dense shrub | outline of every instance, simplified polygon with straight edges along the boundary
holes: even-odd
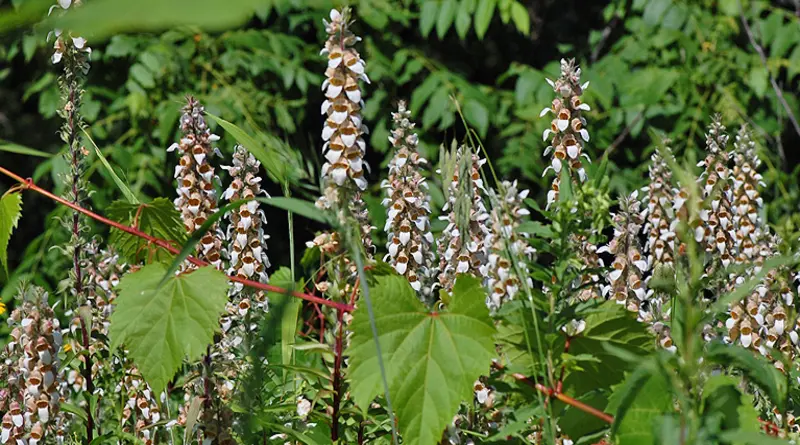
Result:
[[[759,2],[624,2],[588,7],[509,0],[378,2],[338,8],[233,0],[224,8],[210,0],[128,3],[112,0],[59,0],[55,6],[17,0],[0,25],[10,30],[3,56],[11,65],[0,78],[26,83],[0,94],[38,98],[38,110],[14,109],[0,171],[9,187],[0,200],[0,256],[7,327],[0,371],[0,443],[420,443],[668,443],[775,443],[799,438],[794,416],[800,373],[800,319],[795,308],[798,187],[795,153],[789,148],[798,140],[796,86],[800,63],[800,23],[792,10]],[[48,67],[21,73],[44,40],[53,45]],[[61,137],[58,143],[31,129],[44,121]],[[518,53],[539,49],[556,64]],[[605,23],[578,25],[600,11]],[[31,30],[22,26],[48,16]]]

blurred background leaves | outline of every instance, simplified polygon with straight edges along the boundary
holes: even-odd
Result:
[[[730,128],[746,122],[755,129],[767,187],[764,192],[769,220],[784,238],[794,243],[800,224],[798,186],[799,139],[769,80],[774,77],[795,117],[800,115],[797,93],[800,83],[800,2],[733,0],[616,0],[595,2],[543,0],[354,0],[356,33],[363,37],[362,52],[372,84],[366,88],[364,116],[371,129],[367,159],[373,167],[369,204],[378,205],[380,170],[388,161],[390,112],[398,99],[408,99],[415,119],[420,123],[421,151],[436,165],[439,144],[466,135],[452,97],[458,100],[467,124],[477,132],[501,176],[517,178],[542,203],[548,184],[541,176],[544,166],[542,132],[550,123],[538,117],[553,95],[544,78],[557,76],[560,57],[576,57],[583,68],[583,79],[591,82],[584,99],[593,108],[587,115],[591,139],[587,150],[593,160],[609,159],[606,171],[612,193],[627,193],[643,185],[647,160],[662,137],[672,138],[677,155],[702,158],[703,134],[710,115],[719,111]],[[63,17],[44,20],[52,1],[0,0],[0,145],[2,164],[59,193],[66,166],[61,156],[31,156],[30,148],[52,155],[63,149],[57,136],[59,97],[47,30],[58,24],[82,31],[94,49],[83,109],[91,137],[122,179],[141,200],[173,195],[172,160],[164,151],[175,139],[182,96],[192,93],[209,112],[239,127],[266,149],[278,147],[294,178],[317,178],[319,166],[323,61],[318,53],[324,38],[321,20],[335,3],[321,0],[191,0],[151,1],[91,0]],[[23,220],[10,248],[11,282],[25,276],[50,289],[58,282],[65,258],[46,247],[65,240],[53,217],[65,211],[33,195],[26,200]],[[89,171],[92,206],[102,209],[121,196],[112,176],[94,156]],[[314,196],[314,186],[290,184],[264,184],[273,197],[289,192]],[[742,15],[768,58],[764,66],[742,27]],[[238,137],[219,128],[221,151],[229,156]],[[287,252],[288,240],[274,235],[269,245],[272,252]],[[266,230],[285,234],[286,222],[274,217]],[[315,227],[302,225],[296,242],[309,240]],[[274,264],[287,264],[289,255],[273,253]],[[2,191],[11,184],[2,178]]]

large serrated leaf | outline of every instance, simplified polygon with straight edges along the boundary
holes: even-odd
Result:
[[[0,261],[7,277],[8,269],[7,250],[11,235],[13,231],[16,227],[21,216],[22,204],[22,198],[20,193],[7,193],[0,200]]]
[[[165,198],[156,198],[152,202],[144,204],[136,204],[120,201],[113,202],[108,208],[107,213],[109,218],[126,225],[134,227],[147,234],[164,240],[173,242],[178,247],[184,244],[188,236],[180,215],[171,201]],[[172,258],[172,254],[163,249],[151,244],[146,240],[117,229],[112,229],[109,241],[127,261],[137,264],[143,261],[166,261]]]
[[[406,280],[396,276],[378,276],[371,290],[383,361],[386,367],[390,395],[405,444],[433,445],[439,443],[442,432],[451,421],[462,400],[471,400],[474,381],[488,371],[495,353],[493,339],[494,327],[485,304],[485,293],[478,279],[463,275],[458,277],[448,310],[443,312],[428,312]],[[361,307],[354,313],[353,336],[349,350],[350,362],[348,373],[354,400],[363,410],[382,390],[379,362],[366,309]]]
[[[124,277],[119,284],[120,290],[115,310],[111,317],[109,332],[112,342],[112,349],[124,344],[134,362],[156,394],[162,391],[180,367],[183,359],[196,360],[206,351],[206,347],[213,341],[214,332],[219,330],[219,318],[223,313],[227,301],[228,281],[224,275],[210,266],[169,278],[163,285],[159,286],[167,269],[166,264],[154,263]]]

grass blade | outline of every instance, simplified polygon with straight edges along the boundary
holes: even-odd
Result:
[[[139,201],[135,195],[116,173],[86,130],[84,128],[83,133],[92,145],[98,157],[120,190],[128,201],[132,204],[139,204]]]

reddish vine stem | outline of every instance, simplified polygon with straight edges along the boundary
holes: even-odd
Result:
[[[540,392],[550,398],[555,398],[563,402],[610,424],[614,422],[614,417],[599,410],[562,393],[553,388],[549,388],[544,385],[533,381],[526,376],[520,373],[512,373],[511,376],[520,382]],[[501,364],[494,362],[492,366],[497,370],[502,371],[506,368]]]
[[[1,173],[19,182],[26,189],[34,191],[55,201],[102,223],[143,239],[176,255],[180,254],[180,250],[165,240],[151,236],[135,228],[118,223],[95,213],[60,197],[34,184],[31,178],[26,179],[10,171],[4,167],[0,167]],[[352,312],[355,308],[348,304],[327,300],[316,296],[294,291],[290,291],[280,287],[241,278],[237,276],[226,275],[230,281],[238,282],[246,286],[272,292],[285,293],[304,300],[331,307],[344,312]],[[199,267],[208,267],[209,263],[188,255],[185,260]]]

